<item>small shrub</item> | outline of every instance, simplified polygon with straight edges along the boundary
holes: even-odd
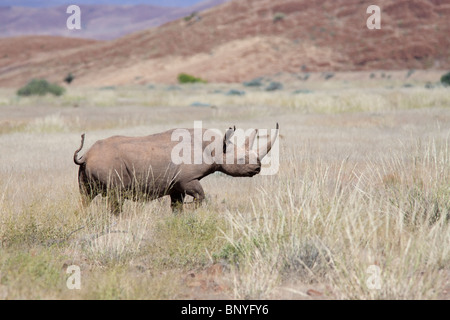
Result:
[[[184,17],[184,19],[187,23],[188,22],[193,19],[196,15],[197,16],[198,13],[194,11],[195,12],[193,12],[188,16]]]
[[[71,83],[74,79],[75,77],[71,74],[73,73],[69,73],[64,79],[65,82],[70,85]]]
[[[228,96],[242,96],[246,94],[246,92],[244,91],[233,89],[229,90],[226,94]]]
[[[325,73],[323,75],[325,80],[328,80],[334,77],[334,73],[330,72]]]
[[[257,78],[250,81],[246,82],[243,83],[244,86],[249,87],[259,87],[263,85],[262,80],[261,78]]]
[[[178,79],[179,83],[183,84],[190,83],[207,83],[207,81],[188,74],[182,73],[178,75]]]
[[[427,89],[431,89],[435,88],[435,84],[431,83],[432,82],[428,82],[425,84],[425,88]]]
[[[448,86],[450,86],[450,72],[447,73],[441,77],[441,80],[440,80],[443,85],[447,87]]]
[[[415,73],[415,69],[412,69],[408,70],[408,71],[406,75],[406,78],[408,78],[414,74]]]
[[[56,96],[61,96],[65,92],[64,88],[56,84],[49,83],[46,79],[32,79],[28,84],[21,88],[17,91],[17,95],[22,96],[27,96],[36,95],[43,96],[48,93],[50,93]]]
[[[276,22],[284,20],[286,16],[284,13],[278,12],[274,14],[273,18],[273,22],[276,23]]]
[[[212,107],[213,105],[209,103],[198,102],[194,102],[189,105],[192,107]]]
[[[283,84],[279,82],[271,82],[268,87],[265,88],[265,91],[274,91],[283,89]]]
[[[292,93],[297,94],[308,94],[313,93],[313,91],[306,89],[300,89],[296,90]]]
[[[305,73],[302,77],[302,75],[300,75],[297,77],[299,80],[306,81],[310,78],[310,74],[309,73]]]
[[[166,88],[166,91],[178,91],[182,90],[179,86],[173,85],[169,86]]]

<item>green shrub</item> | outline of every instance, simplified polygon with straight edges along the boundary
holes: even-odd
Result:
[[[179,83],[183,84],[188,83],[207,83],[207,81],[188,74],[182,73],[178,75],[178,79]]]
[[[334,73],[332,72],[326,72],[322,74],[325,80],[328,80],[334,77]]]
[[[69,73],[64,79],[64,80],[67,84],[71,84],[71,83],[74,79],[75,78],[72,73]]]
[[[274,14],[273,18],[273,22],[276,23],[276,22],[284,20],[286,16],[284,13],[278,12]]]
[[[282,90],[283,88],[283,84],[279,82],[271,82],[265,89],[265,91],[271,91]]]
[[[65,92],[64,88],[56,84],[49,83],[46,79],[32,79],[28,84],[21,88],[17,91],[17,95],[22,96],[26,96],[37,95],[42,96],[48,93],[54,94],[56,96],[61,96]]]
[[[450,72],[447,73],[441,77],[441,83],[445,86],[450,86]]]
[[[194,11],[195,12],[193,12],[188,16],[184,17],[184,20],[188,22],[193,19],[196,15],[197,16],[198,13]]]
[[[246,94],[246,92],[241,90],[232,89],[230,90],[225,94],[228,96],[242,96]]]
[[[247,82],[244,82],[243,85],[247,87],[260,87],[264,84],[263,83],[261,78],[256,78]]]

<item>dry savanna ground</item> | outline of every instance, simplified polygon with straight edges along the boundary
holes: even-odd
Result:
[[[269,92],[236,84],[215,84],[172,86],[164,85],[92,88],[69,88],[64,96],[19,98],[12,89],[0,89],[0,299],[376,299],[448,299],[450,275],[450,90],[442,87],[429,88],[419,79],[404,87],[402,81],[385,79],[364,81],[342,81],[337,79],[286,85],[283,90]],[[204,127],[225,129],[231,125],[241,128],[272,128],[280,122],[280,167],[277,175],[236,178],[215,174],[202,181],[208,199],[196,210],[188,204],[182,214],[172,214],[167,198],[147,203],[126,202],[122,216],[114,217],[107,212],[107,199],[97,198],[88,209],[80,209],[77,181],[77,169],[72,160],[74,150],[79,146],[81,133],[86,132],[86,149],[97,140],[116,134],[135,136],[151,134],[175,127],[192,127],[195,120],[202,120]],[[67,286],[67,267],[73,265],[80,267],[82,288],[71,290]],[[245,95],[227,95],[230,89],[245,90]]]

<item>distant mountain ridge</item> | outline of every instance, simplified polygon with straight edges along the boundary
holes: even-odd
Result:
[[[383,0],[382,7],[381,30],[369,30],[366,23],[369,16],[365,11],[374,1],[366,0],[233,0],[204,11],[190,19],[177,19],[155,28],[150,28],[110,41],[82,42],[57,51],[58,39],[36,38],[31,50],[29,39],[11,38],[9,43],[0,41],[0,86],[19,86],[27,82],[30,78],[39,77],[59,82],[70,72],[75,76],[74,86],[98,86],[155,83],[176,83],[178,74],[183,72],[214,82],[240,82],[278,73],[303,74],[313,72],[424,69],[447,70],[450,66],[450,25],[447,20],[450,15],[450,0]],[[28,51],[28,55],[20,55],[13,53]]]
[[[31,35],[41,35],[71,37],[101,40],[109,40],[118,38],[127,34],[157,26],[189,15],[194,11],[201,11],[222,3],[228,0],[206,0],[189,7],[170,7],[140,4],[134,5],[106,5],[98,4],[94,5],[80,4],[82,28],[81,30],[68,30],[65,23],[70,15],[66,13],[67,5],[48,7],[34,7],[0,6],[0,37],[13,37]]]
[[[131,0],[63,0],[44,0],[46,1],[38,0],[2,0],[0,6],[9,6],[32,7],[38,8],[47,7],[53,7],[57,6],[74,4],[81,5],[91,5],[95,4],[100,5],[137,5],[144,4],[156,6],[173,7],[188,7],[193,5],[199,2],[199,0]]]

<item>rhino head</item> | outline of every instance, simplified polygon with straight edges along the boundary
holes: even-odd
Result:
[[[266,145],[259,148],[259,150],[254,150],[253,147],[255,141],[258,134],[258,129],[253,130],[249,136],[245,138],[245,143],[241,146],[234,144],[231,140],[236,130],[235,127],[227,130],[223,140],[223,150],[221,164],[218,170],[233,177],[251,177],[261,172],[261,161],[270,151],[278,135],[279,126],[277,122],[276,130],[276,134],[268,141]]]

